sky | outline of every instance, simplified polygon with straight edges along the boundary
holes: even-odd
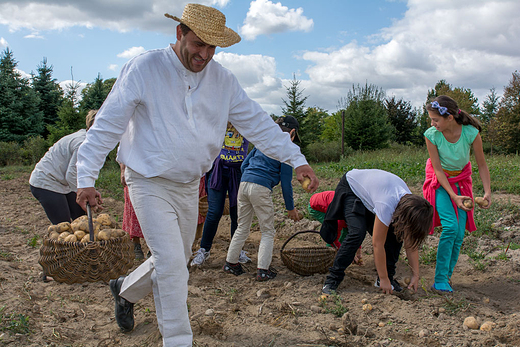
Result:
[[[9,48],[18,64],[17,68],[23,76],[29,77],[45,59],[53,68],[53,77],[64,86],[72,80],[83,84],[92,83],[99,74],[104,79],[117,77],[121,68],[130,58],[147,50],[166,47],[175,41],[175,21],[164,17],[164,12],[181,17],[185,3],[194,2],[219,8],[226,16],[227,26],[241,35],[242,41],[228,48],[217,48],[214,59],[233,72],[250,97],[260,103],[269,114],[281,115],[283,103],[292,80],[296,77],[308,107],[319,107],[330,113],[337,111],[340,102],[355,85],[373,84],[384,90],[387,95],[411,102],[414,107],[420,107],[426,101],[427,93],[442,78],[454,87],[469,88],[482,104],[493,86],[500,96],[516,70],[520,70],[520,0],[319,0],[215,0],[193,1],[167,0],[0,0],[0,51]]]

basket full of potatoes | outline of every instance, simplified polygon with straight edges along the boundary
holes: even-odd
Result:
[[[50,276],[56,281],[70,284],[77,283],[102,281],[107,282],[111,279],[115,279],[124,274],[133,266],[134,262],[133,248],[127,233],[119,228],[115,219],[108,214],[102,213],[95,218],[82,216],[71,222],[65,222],[49,226],[40,251],[39,263],[43,267],[45,275]]]

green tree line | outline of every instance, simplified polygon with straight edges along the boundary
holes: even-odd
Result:
[[[387,96],[384,90],[373,84],[353,85],[338,102],[338,111],[331,113],[317,106],[306,106],[307,98],[300,82],[294,75],[286,89],[286,98],[282,98],[281,115],[293,115],[300,123],[300,146],[310,161],[336,161],[355,150],[375,150],[388,147],[392,143],[414,146],[424,146],[423,133],[430,125],[425,105],[438,95],[447,95],[456,100],[460,107],[477,117],[483,125],[482,135],[486,151],[491,153],[517,153],[520,147],[520,73],[515,70],[509,83],[504,89],[503,96],[499,98],[493,86],[481,106],[469,88],[451,86],[446,80],[441,80],[426,94],[423,106],[419,109],[413,107],[410,101],[394,96]],[[80,82],[71,82],[64,91],[52,76],[53,68],[44,57],[30,78],[23,78],[16,68],[17,64],[13,52],[6,48],[0,56],[0,166],[16,163],[35,164],[50,146],[62,137],[85,127],[85,117],[90,109],[99,109],[115,82],[115,78],[105,80],[99,75],[79,93]]]

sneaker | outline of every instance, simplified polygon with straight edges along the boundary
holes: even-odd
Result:
[[[397,292],[401,292],[403,290],[399,283],[394,279],[391,279],[390,281],[392,286],[392,290]],[[375,287],[379,288],[380,286],[380,280],[378,276],[374,285]]]
[[[338,286],[337,284],[333,283],[325,283],[322,289],[322,294],[329,295],[333,294],[335,293]]]
[[[252,260],[247,256],[248,252],[241,250],[238,261],[239,263],[243,263],[243,264],[251,262]]]
[[[203,264],[209,257],[210,255],[210,251],[206,251],[204,248],[200,248],[197,252],[194,253],[194,258],[192,259],[191,266],[195,266],[195,265],[199,266]]]
[[[270,267],[269,269],[257,269],[257,273],[256,280],[259,281],[266,281],[275,278],[277,274],[276,270],[274,268]]]
[[[134,249],[135,259],[140,260],[144,259],[144,254],[142,250],[141,244],[137,243],[134,244]]]
[[[448,283],[434,283],[431,287],[432,291],[436,293],[437,294],[452,294],[453,292],[453,290],[450,284]]]
[[[133,314],[134,310],[134,304],[128,301],[119,295],[125,276],[122,276],[117,279],[110,280],[109,284],[111,292],[115,300],[115,317],[116,321],[122,332],[128,332],[132,330],[134,326],[134,318]]]
[[[232,264],[226,261],[226,263],[223,267],[223,271],[227,273],[234,274],[232,275],[238,276],[244,273],[245,272],[242,267],[240,263]]]

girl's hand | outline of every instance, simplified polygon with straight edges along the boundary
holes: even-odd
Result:
[[[472,200],[470,197],[466,196],[460,196],[458,195],[452,198],[458,208],[462,209],[467,212],[471,211],[472,209],[467,208],[464,204],[464,201],[468,199],[471,200]]]
[[[416,293],[418,289],[419,283],[419,277],[412,274],[412,277],[409,284],[407,288],[414,291],[414,293]]]
[[[484,209],[488,209],[491,205],[491,194],[489,193],[490,194],[485,194],[483,198],[483,199],[487,201],[489,203],[485,206],[480,205],[478,206]]]

